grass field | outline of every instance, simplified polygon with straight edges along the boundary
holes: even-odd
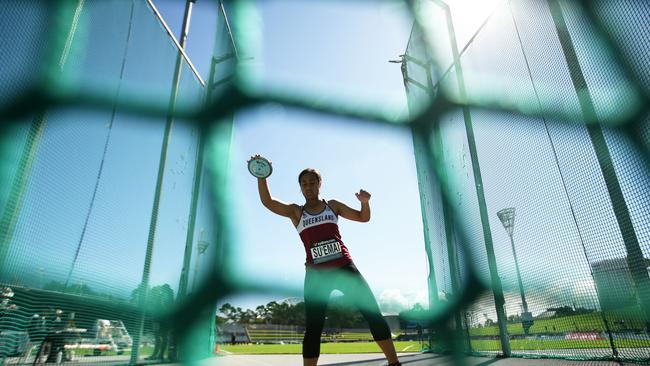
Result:
[[[511,350],[534,350],[557,349],[585,349],[610,348],[609,341],[605,340],[538,340],[510,339]],[[243,345],[220,345],[220,351],[238,354],[301,354],[302,344],[245,344]],[[369,353],[381,353],[379,347],[373,342],[342,342],[338,343],[321,343],[321,353],[326,354]],[[498,340],[472,340],[471,344],[474,351],[491,351],[500,350],[500,344]],[[405,341],[403,342],[394,342],[397,352],[420,352],[421,346],[417,341]],[[617,347],[630,348],[650,347],[650,340],[617,340]]]
[[[580,331],[605,331],[605,326],[600,312],[576,315],[547,319],[536,319],[533,326],[530,329],[530,334],[553,333],[560,333]],[[645,325],[643,321],[644,317],[637,306],[608,312],[608,317],[610,321],[610,329],[613,331],[621,331],[621,327],[615,320],[623,320],[626,327],[637,329],[642,329]],[[498,326],[493,326],[469,329],[470,336],[495,336],[499,334]],[[524,334],[521,323],[508,323],[507,326],[509,335],[519,335]]]
[[[72,349],[68,351],[73,351],[76,357],[97,356],[92,349]],[[131,354],[131,348],[120,353],[113,350],[109,351],[102,351],[99,356],[108,356],[127,355]],[[150,356],[153,352],[153,346],[144,346],[140,348],[140,357],[146,357]],[[30,356],[36,356],[40,348],[36,347],[31,350]]]
[[[510,345],[512,350],[533,350],[556,349],[581,349],[610,348],[609,340],[538,340],[510,339]],[[477,351],[500,350],[500,344],[499,340],[472,340],[471,343],[473,349]],[[650,340],[616,340],[616,346],[620,348],[633,348],[650,347]]]
[[[280,341],[295,341],[302,342],[304,333],[290,330],[249,330],[248,333],[252,343],[268,343]],[[336,339],[339,341],[371,341],[373,340],[371,332],[342,332],[336,334]]]
[[[287,344],[283,345],[277,344],[250,344],[246,345],[220,345],[219,350],[237,354],[300,354],[302,351],[302,344]],[[344,342],[339,343],[321,343],[321,354],[327,354],[367,353],[380,353],[381,351],[375,342]],[[405,342],[395,342],[395,347],[398,352],[420,352],[421,347],[418,341],[407,341]]]

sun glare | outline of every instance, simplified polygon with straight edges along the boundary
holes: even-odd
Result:
[[[452,20],[456,43],[459,51],[469,42],[485,21],[504,0],[487,0],[483,1],[469,0],[452,0],[448,1],[430,0],[422,0],[416,3],[416,18],[425,31],[434,52],[434,56],[439,65],[449,65],[453,62],[449,35],[450,29],[446,9],[448,9]]]

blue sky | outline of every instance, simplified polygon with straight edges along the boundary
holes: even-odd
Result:
[[[515,238],[533,312],[538,313],[553,305],[571,303],[590,308],[598,306],[588,264],[605,258],[622,255],[620,238],[588,141],[580,130],[567,139],[569,128],[549,119],[550,139],[540,120],[473,109],[473,115],[491,229],[510,314],[520,311],[511,248],[495,212],[506,207],[517,207]],[[394,299],[422,300],[426,295],[426,266],[412,149],[409,133],[351,123],[341,127],[334,119],[273,106],[264,106],[238,114],[234,141],[233,168],[255,151],[275,161],[277,173],[270,180],[273,194],[290,202],[300,201],[294,175],[307,165],[322,169],[325,179],[323,195],[346,200],[357,187],[372,191],[374,214],[371,225],[342,224],[343,235],[350,244],[352,254],[387,310]],[[254,23],[260,43],[249,66],[258,74],[260,86],[294,88],[366,103],[404,104],[401,74],[387,61],[404,52],[411,22],[396,2],[323,2],[275,1],[259,2]],[[497,96],[507,105],[530,105],[534,99],[507,3],[499,0],[482,2],[450,1],[458,45],[462,50],[490,13],[493,18],[464,54],[463,65],[471,96]],[[271,216],[258,204],[254,193],[249,208],[242,204],[240,224],[253,220],[263,230],[242,230],[241,265],[255,270],[245,272],[254,277],[260,274],[300,286],[301,266],[291,269],[287,263],[301,263],[302,251],[294,249],[295,233],[284,219]],[[443,124],[445,152],[460,210],[465,216],[462,225],[475,244],[482,243],[468,148],[459,116],[451,113]],[[430,20],[425,24],[435,24],[433,41],[438,61],[445,66],[449,53],[445,25]],[[567,71],[560,57],[548,61],[536,59],[533,74],[542,76],[544,71],[566,76]],[[245,194],[255,191],[255,184],[242,169],[234,169],[236,185]],[[258,243],[268,242],[280,251],[257,257]],[[609,142],[615,157],[625,148],[623,142],[611,134]],[[474,264],[486,275],[482,245],[471,246],[480,259]],[[631,209],[640,235],[644,236],[643,214]],[[533,49],[551,47],[534,40],[526,43],[529,56]],[[624,188],[629,199],[635,202],[641,193]],[[575,96],[567,91],[563,103],[575,103]],[[448,280],[437,266],[440,288]],[[547,88],[544,77],[536,77],[538,88]],[[569,86],[563,82],[549,84],[553,90]],[[442,251],[434,254],[438,265],[445,259]],[[569,187],[563,187],[558,166],[566,177]],[[574,165],[573,155],[582,153],[580,166]],[[551,141],[559,151],[557,166],[552,150]],[[607,234],[594,222],[607,222]],[[522,37],[536,36],[539,31],[528,30]],[[602,248],[603,237],[607,237],[611,247]],[[555,96],[541,102],[555,105]],[[577,223],[571,215],[570,201],[574,207]],[[489,300],[477,308],[492,308]],[[515,13],[526,19],[524,8]],[[596,191],[602,199],[589,198]],[[516,120],[516,129],[508,123]]]
[[[230,165],[235,206],[231,217],[236,224],[238,276],[248,281],[271,281],[292,291],[227,299],[245,308],[300,293],[305,252],[290,222],[267,211],[259,202],[255,180],[247,173],[245,161],[253,154],[263,154],[275,163],[270,185],[274,196],[289,202],[302,202],[296,175],[305,167],[315,167],[324,174],[323,198],[336,198],[353,206],[358,205],[353,193],[362,187],[372,193],[373,220],[366,224],[341,221],[343,238],[387,313],[426,300],[426,264],[413,150],[409,132],[396,126],[378,125],[268,104],[241,110],[236,116]],[[91,288],[124,296],[139,283],[147,239],[164,118],[138,116],[120,111],[61,108],[48,111],[46,130],[34,164],[9,257],[17,271],[1,274],[16,283],[43,285],[48,279],[65,279],[72,267],[71,284],[91,284]],[[549,134],[540,119],[473,109],[472,113],[493,241],[507,300],[508,313],[519,311],[511,247],[495,212],[505,207],[517,207],[515,239],[533,313],[539,313],[551,305],[597,306],[588,263],[626,255],[605,188],[583,128],[548,120]],[[258,87],[287,88],[389,110],[398,117],[406,113],[404,88],[398,65],[387,63],[404,52],[412,22],[398,2],[323,2],[259,1],[253,22],[234,26],[235,32],[258,34],[260,47],[245,49],[248,69],[255,72]],[[459,42],[462,46],[496,5],[500,6],[488,26],[471,44],[462,59],[470,94],[486,92],[478,84],[488,85],[509,102],[530,104],[534,94],[530,80],[542,79],[562,95],[565,108],[577,105],[563,61],[546,57],[560,50],[551,33],[537,41],[550,28],[523,21],[522,32],[533,75],[529,80],[509,9],[500,0],[475,8],[466,0],[451,5]],[[124,54],[128,54],[125,73],[130,83],[122,92],[149,92],[164,103],[176,51],[145,2],[136,2],[137,32],[125,49],[130,9],[127,3],[92,2],[87,5],[66,66],[81,80],[106,86],[109,94],[117,87]],[[169,283],[176,289],[185,242],[197,131],[175,120],[165,173],[151,273],[151,285]],[[472,264],[487,274],[469,153],[461,114],[451,113],[443,118],[442,132],[455,203],[463,215],[461,223],[479,260]],[[650,191],[642,169],[633,169],[628,145],[613,133],[606,135],[644,252],[649,253],[646,196]],[[205,79],[214,44],[215,2],[198,1],[188,42],[188,53]],[[157,1],[159,9],[177,35],[183,15],[184,1]],[[212,243],[214,232],[203,200],[194,238]],[[449,291],[449,276],[444,272],[446,253],[438,240],[434,253],[439,288]],[[198,100],[202,90],[187,72],[183,80],[183,97]],[[4,147],[17,157],[26,132],[18,127],[14,139]],[[209,264],[210,256],[193,257],[191,269]],[[604,84],[603,75],[589,74],[589,83]],[[515,86],[496,77],[504,76],[525,80]],[[434,42],[444,49],[444,28]],[[98,178],[97,201],[88,207]],[[479,314],[494,307],[487,298]],[[78,245],[80,250],[77,262],[71,265]],[[527,8],[515,13],[528,17]],[[551,141],[559,154],[555,161]],[[489,53],[495,62],[484,62]],[[104,32],[111,25],[116,32]]]
[[[235,215],[239,239],[238,254],[243,275],[252,278],[260,276],[300,289],[304,272],[304,249],[289,220],[273,215],[260,204],[255,181],[247,172],[245,162],[252,154],[259,153],[274,161],[274,174],[268,179],[273,195],[288,202],[302,203],[302,199],[297,182],[297,173],[306,167],[316,167],[324,176],[322,196],[329,199],[336,198],[354,207],[359,205],[354,195],[361,187],[371,192],[372,220],[365,224],[341,221],[341,231],[355,261],[388,312],[426,300],[426,281],[427,273],[418,190],[410,132],[400,128],[371,124],[271,105],[262,105],[236,114],[232,156],[232,168],[237,209]],[[344,95],[353,101],[359,100],[379,106],[389,99],[396,114],[406,113],[405,94],[399,65],[387,63],[405,51],[412,22],[399,2],[321,2],[279,1],[257,3],[262,46],[248,63],[260,76],[263,85],[301,88],[327,95]],[[197,46],[211,44],[210,31],[213,8],[209,2],[197,2],[188,43],[188,52],[198,70],[204,74],[211,49]],[[180,29],[182,6],[162,1],[156,5],[173,29]],[[247,307],[292,295],[239,297],[230,300]]]

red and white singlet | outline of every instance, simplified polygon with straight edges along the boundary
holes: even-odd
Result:
[[[347,248],[342,241],[338,226],[338,217],[327,203],[324,209],[320,214],[313,215],[307,212],[303,207],[299,224],[296,227],[304,246],[306,253],[306,265],[313,267],[341,267],[353,262]]]

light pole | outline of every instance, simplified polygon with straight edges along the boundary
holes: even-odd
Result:
[[[197,279],[198,279],[200,259],[202,254],[206,251],[210,243],[206,241],[202,240],[204,230],[203,227],[200,231],[200,238],[197,244],[197,251],[194,276],[192,287],[193,291],[196,287]]]
[[[519,268],[517,256],[513,238],[515,211],[515,207],[511,207],[500,210],[496,213],[509,236],[515,263],[516,271],[523,309],[521,316],[522,325],[525,333],[527,336],[529,333],[529,329],[533,324],[532,314],[528,310],[528,305],[525,298],[524,288]]]

